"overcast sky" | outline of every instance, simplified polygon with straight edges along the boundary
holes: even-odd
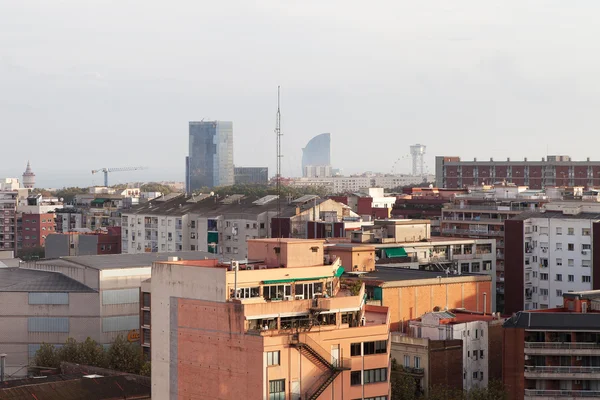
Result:
[[[111,183],[133,180],[183,180],[189,120],[214,119],[233,121],[235,164],[275,168],[275,120],[277,84],[282,86],[283,174],[300,174],[301,149],[312,136],[325,132],[332,133],[332,163],[349,174],[367,170],[389,172],[400,157],[398,171],[409,172],[409,144],[427,144],[427,165],[433,173],[435,155],[456,155],[465,158],[541,158],[548,153],[600,159],[599,148],[600,96],[599,1],[484,1],[224,0],[212,1],[96,0],[32,1],[0,0],[0,176],[20,176],[29,158],[41,187],[101,184],[101,176],[92,177],[89,170],[102,167],[149,166],[147,171],[113,173]]]

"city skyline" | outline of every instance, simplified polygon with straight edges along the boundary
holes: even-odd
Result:
[[[271,1],[253,5],[236,1],[165,9],[144,2],[143,13],[137,3],[120,4],[120,15],[115,17],[111,4],[85,5],[72,1],[34,7],[13,1],[0,5],[0,20],[6,34],[0,38],[3,52],[0,62],[0,126],[5,147],[25,150],[4,155],[0,175],[19,177],[28,158],[35,167],[39,186],[92,185],[91,168],[148,165],[150,170],[115,176],[119,180],[183,180],[182,159],[186,154],[187,121],[205,118],[233,121],[236,125],[236,165],[264,165],[275,171],[274,120],[277,84],[282,86],[283,175],[300,175],[301,149],[311,136],[328,131],[337,138],[331,163],[349,174],[366,170],[387,172],[399,155],[408,154],[407,143],[427,143],[426,165],[431,174],[435,155],[455,155],[467,159],[477,157],[541,158],[549,154],[568,154],[579,160],[594,156],[580,144],[585,140],[589,148],[600,143],[593,127],[600,121],[595,110],[599,100],[595,70],[600,61],[591,48],[599,29],[593,18],[600,5],[589,1],[571,5],[558,2],[505,2],[496,6],[467,0],[436,8],[423,3],[385,2],[365,8],[362,2],[339,3],[285,5]],[[90,157],[89,141],[114,147],[101,157]],[[201,25],[190,23],[206,13],[215,17]],[[558,30],[554,27],[575,22],[578,29]],[[360,162],[343,154],[361,151]],[[206,62],[206,54],[218,54],[216,62]],[[189,52],[191,43],[203,52]],[[156,31],[158,21],[165,29]]]

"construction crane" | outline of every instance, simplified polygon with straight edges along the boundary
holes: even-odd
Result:
[[[124,167],[120,168],[103,168],[95,170],[92,170],[92,174],[97,174],[95,173],[103,172],[104,174],[104,186],[108,188],[108,173],[111,172],[133,171],[138,170],[143,170],[148,168],[146,167]]]

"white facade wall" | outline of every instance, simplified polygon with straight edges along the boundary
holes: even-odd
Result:
[[[122,218],[122,253],[127,254],[137,254],[147,252],[148,248],[152,252],[165,252],[186,251],[190,250],[188,216],[155,215],[133,214],[123,213]],[[146,219],[150,219],[150,224],[145,223]]]
[[[592,225],[594,221],[590,219],[566,218],[540,218],[527,219],[524,223],[524,230],[525,246],[532,249],[530,254],[524,253],[525,263],[524,278],[526,294],[524,310],[563,307],[562,293],[573,291],[583,291],[592,289]]]
[[[459,339],[463,341],[463,390],[468,390],[487,387],[489,379],[488,360],[489,356],[488,323],[485,321],[476,321],[461,323],[443,324],[439,324],[439,320],[435,313],[427,313],[421,319],[421,323],[417,323],[412,325],[421,329],[420,337],[432,340],[442,340]]]

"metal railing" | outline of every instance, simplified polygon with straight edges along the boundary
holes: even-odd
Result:
[[[525,371],[530,372],[537,373],[535,372],[544,373],[568,373],[579,374],[600,373],[600,367],[594,367],[572,366],[525,366]]]
[[[600,349],[600,343],[591,343],[577,342],[573,343],[557,342],[525,342],[525,348],[538,349]]]
[[[525,396],[533,396],[556,397],[569,397],[573,398],[588,397],[600,397],[600,391],[571,390],[535,390],[525,389]]]

